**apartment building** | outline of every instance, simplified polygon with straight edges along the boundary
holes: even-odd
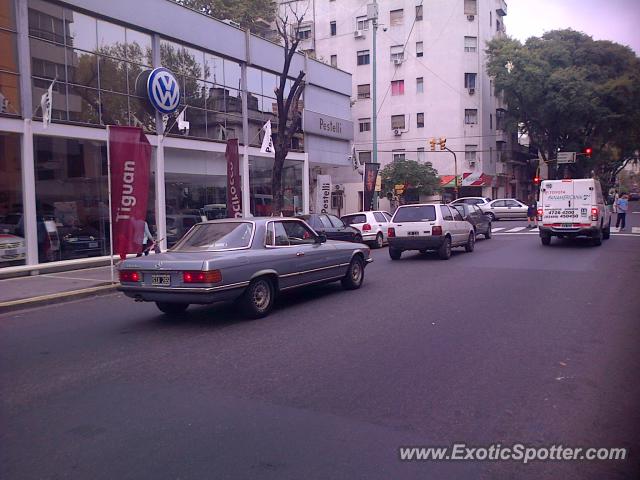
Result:
[[[378,2],[378,27],[376,31],[377,87],[377,126],[378,160],[382,167],[392,161],[403,158],[432,163],[440,175],[446,196],[451,196],[455,182],[454,158],[451,153],[431,150],[430,138],[446,137],[446,147],[456,152],[461,195],[506,196],[523,197],[526,191],[527,174],[519,171],[526,163],[511,152],[511,141],[504,125],[506,107],[485,69],[485,42],[505,34],[506,2],[501,0],[385,0]],[[280,9],[293,9],[306,15],[299,34],[302,39],[300,47],[319,60],[352,74],[352,119],[354,123],[354,146],[361,163],[372,161],[372,98],[373,26],[368,14],[368,3],[356,0],[281,1]],[[345,210],[356,210],[359,206],[362,188],[357,174],[337,180],[345,185]],[[387,207],[385,192],[381,192],[381,207]]]

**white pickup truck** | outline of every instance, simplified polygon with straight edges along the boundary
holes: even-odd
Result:
[[[583,179],[542,180],[537,215],[540,237],[543,245],[550,245],[552,236],[563,238],[571,238],[581,236],[590,237],[594,245],[598,246],[602,244],[602,239],[608,239],[610,235],[611,217],[611,212],[604,200],[599,180],[592,179]]]

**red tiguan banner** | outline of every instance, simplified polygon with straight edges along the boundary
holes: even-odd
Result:
[[[239,169],[239,163],[238,142],[237,138],[228,140],[225,155],[227,166],[227,218],[238,218],[242,217],[242,204],[241,185]]]
[[[141,128],[133,127],[109,126],[109,154],[111,182],[111,203],[113,226],[113,251],[123,257],[128,253],[136,253],[141,252],[147,209],[149,186],[151,147]]]
[[[365,163],[364,184],[364,191],[363,195],[364,203],[363,207],[364,211],[369,211],[373,209],[373,199],[375,191],[376,183],[379,167],[380,165],[377,163]]]

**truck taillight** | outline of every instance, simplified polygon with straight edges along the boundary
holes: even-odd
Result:
[[[433,226],[432,229],[432,235],[434,236],[438,236],[442,235],[442,227],[440,226]]]
[[[388,237],[395,237],[395,228],[391,227],[389,227],[388,230]]]
[[[542,208],[538,208],[537,211],[537,219],[538,221],[542,221],[543,214],[543,210]]]
[[[222,278],[220,270],[213,270],[209,271],[187,271],[183,272],[183,283],[216,283],[221,282]]]
[[[599,217],[599,211],[597,207],[593,207],[591,210],[591,220],[593,221],[597,221]]]
[[[140,282],[142,278],[142,276],[139,271],[127,270],[120,270],[119,273],[119,278],[120,282]]]
[[[365,223],[362,228],[363,231],[370,231],[372,228],[370,224],[366,223]]]

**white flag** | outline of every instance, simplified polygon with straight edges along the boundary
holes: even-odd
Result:
[[[183,132],[187,135],[188,135],[190,126],[190,122],[186,121],[185,119],[185,115],[187,107],[185,107],[182,111],[177,118],[178,131]]]
[[[41,105],[43,121],[43,128],[47,128],[49,123],[51,122],[52,110],[52,99],[53,87],[55,83],[55,79],[50,85],[45,93],[41,97]]]
[[[264,131],[264,137],[262,143],[261,149],[261,153],[274,153],[275,149],[273,144],[272,133],[271,121],[269,119],[262,128]]]

